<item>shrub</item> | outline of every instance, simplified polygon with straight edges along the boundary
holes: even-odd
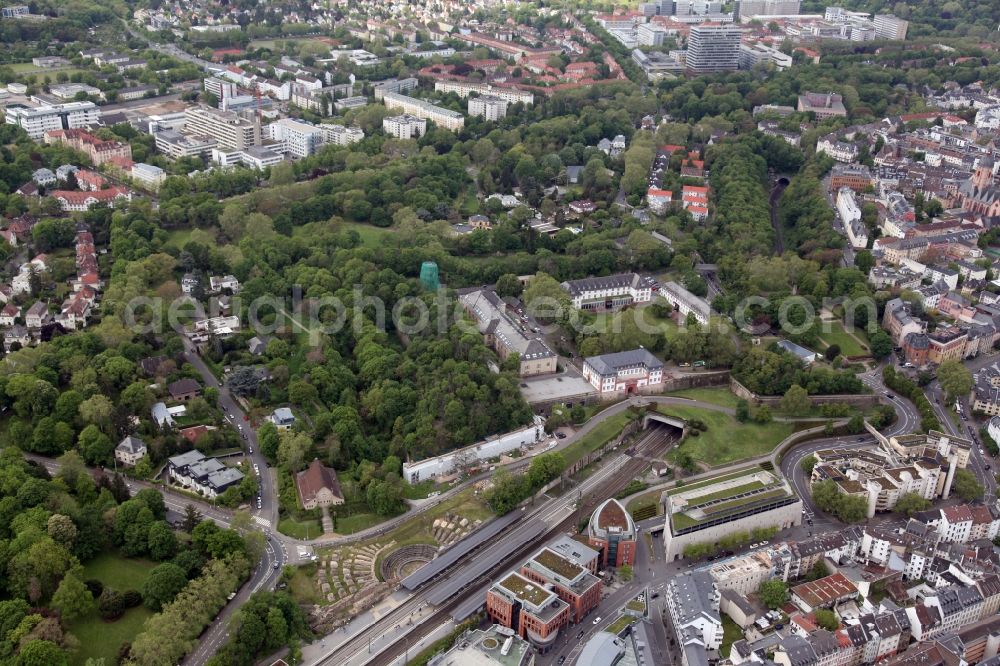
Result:
[[[122,595],[109,588],[105,588],[100,596],[98,604],[98,613],[101,618],[107,620],[115,620],[121,617],[124,613],[126,609]]]
[[[104,585],[100,580],[94,579],[89,579],[84,581],[84,585],[95,599],[99,599],[104,589]]]

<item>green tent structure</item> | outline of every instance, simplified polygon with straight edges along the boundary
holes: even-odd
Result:
[[[432,292],[436,292],[440,288],[439,271],[438,265],[432,261],[426,261],[422,263],[420,273],[420,280],[424,287]]]

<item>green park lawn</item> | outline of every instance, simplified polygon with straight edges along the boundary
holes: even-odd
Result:
[[[696,437],[689,435],[680,448],[690,454],[694,460],[705,463],[712,467],[769,454],[777,444],[795,431],[794,424],[782,422],[773,422],[765,424],[741,423],[732,416],[721,412],[693,407],[673,405],[658,405],[657,410],[662,413],[686,419],[698,419],[706,424],[707,429]]]
[[[72,657],[70,663],[74,666],[82,666],[90,657],[96,660],[103,658],[106,664],[115,664],[115,658],[122,643],[132,641],[142,630],[143,625],[154,613],[143,605],[128,610],[122,617],[113,622],[107,622],[101,619],[95,611],[85,616],[69,622],[68,630],[79,640],[79,649]]]
[[[588,335],[601,335],[623,330],[623,326],[621,322],[622,318],[632,318],[637,322],[641,324],[643,328],[648,327],[654,330],[659,330],[669,338],[673,337],[679,329],[676,323],[671,318],[662,318],[655,316],[649,308],[630,308],[614,312],[603,312],[581,316],[580,324],[591,327],[588,331]]]
[[[278,526],[279,532],[288,536],[299,539],[311,539],[322,535],[322,527],[320,519],[310,519],[300,520],[289,517],[285,517],[280,520]]]
[[[68,622],[68,629],[79,641],[80,646],[70,662],[75,666],[84,664],[88,658],[103,659],[109,664],[113,663],[122,643],[133,640],[141,631],[145,621],[154,614],[144,606],[129,609],[119,620],[108,622],[101,619],[95,610],[84,616]],[[84,565],[84,579],[99,579],[105,586],[120,591],[132,589],[139,590],[156,563],[148,560],[123,557],[115,553],[104,553]]]
[[[134,558],[126,558],[114,553],[104,553],[85,564],[84,569],[84,579],[98,579],[105,585],[117,591],[132,589],[139,590],[151,571],[157,564],[149,560]]]
[[[213,232],[195,228],[189,228],[185,229],[178,229],[170,231],[167,236],[166,245],[174,248],[181,249],[190,241],[195,240],[210,246],[215,244],[215,233]]]
[[[868,354],[868,350],[862,346],[859,340],[846,331],[843,325],[840,321],[828,321],[822,323],[823,327],[829,323],[831,331],[827,332],[820,332],[819,338],[828,346],[835,344],[839,346],[843,356],[863,356]]]

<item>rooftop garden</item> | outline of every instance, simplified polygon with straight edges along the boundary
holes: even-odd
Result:
[[[552,594],[539,585],[530,581],[515,573],[512,573],[503,579],[499,584],[518,598],[524,600],[537,606],[543,605]]]
[[[574,578],[582,572],[583,568],[552,551],[546,548],[541,551],[534,559],[541,565],[559,575],[569,579]]]

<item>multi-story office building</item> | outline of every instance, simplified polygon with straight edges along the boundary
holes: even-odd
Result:
[[[405,139],[418,138],[426,133],[426,120],[409,114],[401,114],[403,115],[387,117],[383,119],[383,131],[387,134],[399,139]]]
[[[203,80],[204,91],[213,94],[219,100],[220,104],[223,100],[238,96],[237,86],[234,82],[215,77],[209,77]]]
[[[498,97],[488,95],[470,98],[468,102],[468,112],[470,116],[481,116],[488,121],[496,121],[506,117],[508,102]]]
[[[685,60],[685,69],[692,74],[734,70],[738,69],[742,29],[734,25],[711,25],[705,24],[692,27],[689,34],[687,52]]]
[[[315,153],[324,142],[324,134],[321,128],[315,125],[288,118],[284,118],[267,125],[267,131],[270,139],[282,143],[284,151],[298,158],[306,157]]]
[[[397,110],[423,119],[432,121],[443,128],[454,131],[462,129],[464,125],[464,116],[460,113],[430,103],[426,101],[396,93],[387,92],[383,94],[382,101],[388,109]]]
[[[194,106],[185,110],[185,133],[191,135],[200,135],[214,138],[220,148],[231,150],[243,150],[260,144],[261,140],[260,126],[256,122],[248,120],[235,113],[223,111],[205,106]]]
[[[612,498],[607,500],[595,510],[588,524],[587,533],[588,543],[599,551],[602,565],[616,567],[635,564],[637,532],[631,517],[618,500]]]
[[[822,93],[806,92],[798,97],[798,105],[797,110],[801,112],[813,112],[818,120],[833,117],[846,117],[847,111],[843,103],[842,96],[838,94],[830,93]]]
[[[502,361],[514,353],[518,353],[520,362],[519,373],[521,377],[557,372],[557,355],[550,349],[542,336],[524,325],[519,315],[515,312],[492,289],[473,289],[460,294],[459,299],[466,310],[475,320],[478,329],[483,336],[487,345],[494,349]]]
[[[81,128],[96,124],[100,121],[101,111],[93,102],[71,102],[64,104],[39,106],[34,108],[21,105],[10,105],[5,108],[5,123],[21,126],[34,141],[42,138],[47,131],[62,129],[72,129]]]
[[[754,16],[782,16],[797,15],[800,11],[800,0],[738,0],[736,3],[735,12],[738,18],[742,20],[749,20]]]
[[[203,136],[189,136],[170,129],[154,132],[155,147],[159,152],[173,159],[178,159],[184,157],[207,157],[218,144],[214,138]]]
[[[792,56],[783,52],[776,48],[759,43],[752,44],[741,44],[739,51],[739,69],[750,69],[759,64],[772,65],[779,70],[783,70],[792,66],[793,62]]]
[[[558,637],[560,629],[571,624],[571,610],[569,604],[561,599],[554,591],[515,572],[511,572],[491,586],[487,593],[486,602],[486,611],[492,621],[516,632],[518,636],[529,641],[536,649],[543,652],[552,646]]]
[[[877,39],[898,40],[905,40],[908,27],[908,21],[899,18],[891,14],[876,14],[874,18],[875,36]]]
[[[486,83],[475,83],[456,81],[435,81],[435,91],[442,92],[453,92],[463,98],[474,92],[483,95],[488,95],[502,99],[510,103],[516,103],[533,104],[533,93],[514,88],[502,87],[496,87]]]
[[[652,283],[634,272],[600,277],[593,277],[567,281],[560,284],[569,295],[575,308],[587,310],[611,310],[638,303],[646,303],[652,299]]]
[[[735,479],[724,476],[694,488],[680,487],[668,490],[665,495],[666,522],[663,537],[667,560],[680,559],[686,545],[697,543],[715,543],[725,536],[736,531],[767,527],[782,529],[800,524],[802,519],[802,502],[792,490],[788,482],[767,471],[748,469],[744,477]]]
[[[520,574],[529,580],[533,581],[555,592],[559,598],[568,604],[570,608],[572,622],[579,623],[599,605],[602,586],[601,579],[594,574],[599,554],[592,549],[565,536],[557,545],[562,548],[545,547],[539,551],[521,566]]]

